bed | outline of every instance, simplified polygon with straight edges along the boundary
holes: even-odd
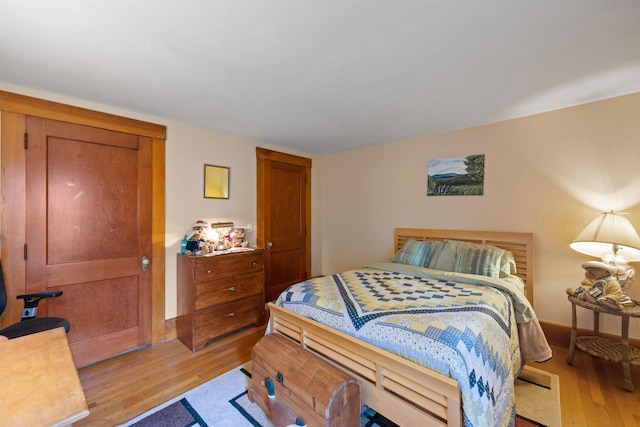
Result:
[[[398,351],[395,345],[407,342],[414,346],[414,338],[404,337],[406,326],[393,325],[394,317],[386,316],[387,312],[373,310],[366,313],[355,306],[312,308],[306,305],[307,300],[332,300],[331,295],[349,293],[355,295],[365,288],[375,288],[369,284],[378,280],[386,283],[401,284],[409,289],[406,293],[413,299],[414,292],[433,282],[437,285],[447,285],[446,294],[452,288],[456,289],[456,301],[468,294],[473,303],[461,303],[476,308],[476,300],[489,301],[489,297],[475,291],[486,288],[504,302],[490,303],[491,307],[483,307],[483,316],[498,319],[490,322],[503,326],[483,326],[486,336],[500,335],[508,349],[489,356],[490,364],[508,366],[509,372],[501,374],[508,379],[499,387],[505,391],[497,397],[501,408],[509,414],[488,414],[491,425],[510,425],[515,414],[515,398],[512,392],[513,382],[524,362],[531,360],[544,361],[552,355],[530,304],[533,300],[533,239],[531,233],[471,231],[398,228],[394,234],[395,261],[409,247],[416,247],[418,242],[443,242],[419,244],[421,248],[441,247],[449,240],[499,248],[509,254],[512,266],[506,266],[514,273],[505,279],[517,282],[517,293],[527,295],[523,302],[507,303],[511,298],[503,297],[502,280],[468,274],[450,273],[446,270],[403,264],[405,257],[394,263],[378,263],[349,272],[312,279],[293,286],[283,293],[275,303],[270,303],[269,332],[283,335],[334,364],[360,381],[362,402],[401,426],[418,425],[479,425],[488,422],[475,406],[488,404],[469,400],[467,378],[475,378],[476,371],[458,373],[441,361],[432,361],[425,354],[432,351],[411,351],[407,354]],[[395,344],[388,344],[376,338],[374,331],[366,332],[372,336],[355,337],[354,330],[369,328],[369,319],[382,319],[383,327],[398,332],[390,335]],[[422,327],[429,329],[447,316],[448,308],[419,308],[411,300],[403,311],[419,311],[420,317],[437,312],[437,319],[426,321],[421,317]],[[474,386],[475,400],[481,394],[487,402],[494,398],[492,388],[481,389],[495,373],[486,372]],[[355,321],[350,330],[336,323],[341,316]],[[359,282],[355,291],[341,283],[352,279]],[[499,267],[494,261],[487,263],[504,270],[506,265],[501,254]],[[497,292],[493,286],[484,286],[487,281],[501,283]],[[505,305],[504,314],[498,314],[493,306]],[[450,349],[438,349],[435,353],[447,355]],[[492,360],[498,357],[509,359],[499,363]],[[431,349],[432,340],[421,344]],[[467,369],[467,360],[458,364]],[[506,323],[517,330],[509,332]],[[465,306],[462,311],[476,311]],[[519,342],[533,344],[520,347]],[[465,322],[477,323],[473,318]],[[501,327],[504,331],[493,333]],[[389,294],[382,298],[387,302]],[[452,329],[445,325],[442,330]],[[428,295],[439,295],[439,291]],[[458,284],[468,281],[469,285]]]

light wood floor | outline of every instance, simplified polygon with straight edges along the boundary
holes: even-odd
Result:
[[[103,362],[80,369],[79,374],[90,412],[89,416],[73,424],[73,426],[100,426],[111,427],[127,421],[160,404],[214,378],[219,375],[251,359],[251,350],[256,342],[264,335],[265,327],[248,327],[239,332],[211,343],[201,350],[194,353],[179,341],[174,339],[158,345],[131,352]]]
[[[264,328],[248,328],[227,338],[211,343],[202,350],[194,353],[177,340],[172,340],[156,346],[136,351],[80,370],[80,377],[91,414],[73,426],[112,426],[126,421],[180,394],[217,376],[250,359],[251,349],[264,332]],[[566,347],[552,345],[554,355],[551,361],[531,366],[558,374],[560,378],[563,426],[640,426],[640,366],[632,366],[632,378],[637,391],[631,394],[622,388],[622,371],[620,365],[593,358],[577,349],[573,366],[568,366],[565,361],[568,352]]]

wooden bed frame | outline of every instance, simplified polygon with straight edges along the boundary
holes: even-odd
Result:
[[[280,333],[335,365],[360,381],[361,389],[361,398],[363,402],[400,426],[422,425],[462,426],[461,397],[457,381],[453,379],[309,319],[270,303],[270,329],[272,333]],[[399,250],[407,239],[426,241],[440,241],[452,239],[493,245],[511,251],[515,257],[518,276],[524,281],[527,298],[533,303],[533,237],[532,233],[472,231],[396,228],[394,250]]]

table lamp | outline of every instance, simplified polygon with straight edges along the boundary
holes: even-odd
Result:
[[[611,211],[601,214],[594,220],[575,238],[570,247],[578,252],[588,255],[601,258],[603,262],[618,267],[618,280],[623,288],[628,288],[635,272],[627,263],[640,260],[640,238],[631,223],[619,213]]]

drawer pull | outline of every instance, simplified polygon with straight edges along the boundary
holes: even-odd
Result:
[[[231,287],[227,289],[232,292],[236,290],[236,288],[235,287]]]
[[[254,260],[252,263],[252,266],[256,266],[257,264],[256,260],[255,262]]]
[[[235,312],[232,312],[227,315],[229,317],[235,317]]]
[[[213,271],[210,269],[209,269],[207,270],[207,274],[209,274]]]

